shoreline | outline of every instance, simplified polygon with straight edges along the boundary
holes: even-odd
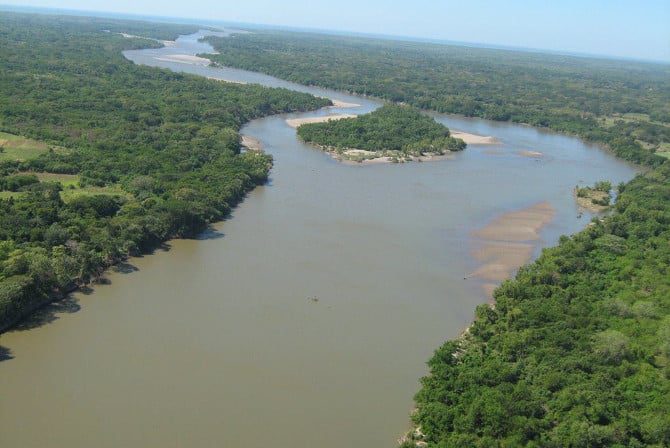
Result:
[[[324,98],[331,100],[332,104],[332,106],[328,106],[326,107],[333,108],[356,108],[361,107],[361,104],[347,102],[331,98],[323,97]]]
[[[205,77],[210,80],[218,81],[220,82],[224,82],[236,84],[245,85],[249,84],[248,82],[232,80],[214,77],[210,76]]]
[[[348,149],[341,149],[333,147],[325,146],[309,142],[302,142],[325,153],[338,162],[344,165],[353,166],[357,166],[383,164],[392,164],[416,162],[432,162],[437,161],[450,160],[454,158],[455,152],[447,151],[443,154],[435,153],[428,153],[419,156],[402,154],[398,151],[393,152],[389,151],[371,151],[352,148]]]
[[[608,195],[602,192],[593,191],[588,195],[584,197],[580,197],[577,192],[577,187],[573,191],[573,197],[580,211],[581,212],[586,211],[595,214],[600,214],[605,212],[611,208],[612,204],[608,205],[602,205],[591,202],[595,199],[602,199]]]
[[[358,160],[344,157],[335,151],[329,151],[324,149],[323,151],[330,155],[335,160],[345,165],[352,166],[358,166],[382,164],[392,164],[418,162],[418,163],[427,162],[433,162],[446,160],[450,160],[454,158],[454,153],[450,152],[443,154],[428,154],[420,156],[396,156],[384,155],[376,157],[366,158]],[[343,152],[352,151],[364,151],[362,150],[346,150]],[[366,153],[371,151],[365,151]]]
[[[250,136],[246,135],[242,135],[240,143],[242,147],[249,151],[258,152],[263,152],[263,146],[260,140]]]

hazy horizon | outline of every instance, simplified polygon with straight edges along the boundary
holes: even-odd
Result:
[[[355,33],[414,39],[444,41],[584,55],[652,61],[670,63],[670,2],[648,0],[632,5],[620,1],[608,2],[597,0],[579,2],[571,0],[554,5],[525,0],[515,0],[499,5],[486,5],[483,0],[462,4],[443,2],[438,5],[428,0],[416,0],[410,5],[388,4],[375,0],[360,5],[352,0],[340,0],[336,9],[329,3],[316,1],[288,0],[281,3],[281,7],[269,0],[257,0],[235,5],[234,9],[228,9],[227,2],[214,4],[213,0],[195,0],[187,4],[167,4],[154,0],[118,1],[111,5],[100,0],[33,0],[14,2],[10,0],[0,5],[12,8],[39,8],[95,14],[117,14],[197,21],[218,22],[231,22],[339,33]]]

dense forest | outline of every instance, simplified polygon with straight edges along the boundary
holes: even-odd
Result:
[[[370,113],[353,118],[348,118],[318,123],[302,124],[297,131],[299,137],[306,142],[315,144],[324,148],[333,149],[342,154],[346,154],[346,150],[361,150],[373,155],[369,157],[391,157],[398,159],[435,154],[444,154],[449,151],[461,151],[466,146],[463,140],[451,137],[449,129],[413,107],[400,105],[388,104]]]
[[[520,122],[577,135],[588,140],[605,144],[620,157],[636,162],[650,164],[661,163],[652,153],[657,152],[670,156],[670,67],[666,65],[617,61],[435,44],[269,31],[257,31],[229,38],[211,37],[206,38],[220,54],[207,56],[219,64],[268,73],[291,81],[328,87],[413,105],[420,108],[497,120]]]
[[[429,362],[430,371],[416,397],[415,430],[408,434],[403,446],[454,447],[615,447],[670,446],[670,176],[670,115],[670,69],[667,65],[627,62],[406,42],[396,42],[357,38],[259,32],[230,39],[209,38],[221,55],[209,56],[218,63],[265,72],[298,82],[331,87],[410,104],[422,108],[499,120],[511,120],[573,134],[606,146],[618,156],[647,166],[649,170],[621,187],[611,215],[593,220],[585,230],[571,237],[564,236],[557,247],[544,250],[541,257],[495,291],[495,304],[478,307],[475,321],[462,337],[444,343]]]
[[[238,130],[242,124],[254,118],[282,112],[311,110],[331,103],[327,100],[286,90],[224,83],[132,64],[121,55],[124,49],[162,45],[156,40],[123,38],[119,32],[161,39],[175,39],[178,34],[195,32],[196,27],[73,17],[63,17],[1,13],[0,20],[0,188],[0,302],[0,331],[37,305],[99,275],[103,269],[128,256],[150,250],[171,237],[193,235],[213,221],[220,220],[251,188],[266,181],[272,158],[261,153],[241,151]]]

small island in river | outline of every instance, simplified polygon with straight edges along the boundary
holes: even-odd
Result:
[[[574,191],[576,200],[580,208],[596,213],[602,212],[608,209],[612,198],[611,194],[612,186],[609,181],[599,181],[592,187],[581,187],[577,186]]]
[[[401,105],[386,105],[373,112],[355,117],[344,118],[317,123],[305,123],[298,127],[298,135],[303,141],[316,145],[329,153],[338,160],[356,162],[396,162],[432,160],[442,158],[451,152],[463,150],[467,144],[461,139],[452,137],[448,128],[413,107]]]

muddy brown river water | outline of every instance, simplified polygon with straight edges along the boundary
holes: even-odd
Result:
[[[0,363],[0,446],[9,448],[170,447],[391,447],[408,426],[408,414],[428,357],[445,339],[455,337],[470,323],[476,306],[487,301],[484,280],[469,276],[482,268],[481,234],[491,238],[487,225],[516,210],[550,210],[533,230],[524,250],[536,256],[542,247],[554,244],[560,235],[578,231],[589,222],[588,212],[580,218],[572,193],[573,186],[608,179],[615,184],[630,179],[636,170],[605,152],[575,139],[524,126],[436,114],[435,118],[453,129],[499,139],[500,145],[473,145],[446,161],[349,167],[300,142],[285,120],[341,113],[360,114],[378,107],[380,102],[323,89],[301,86],[256,73],[194,64],[170,57],[212,51],[195,35],[181,37],[175,45],[163,49],[125,52],[131,61],[215,78],[291,88],[342,101],[345,107],[260,119],[247,124],[242,133],[258,139],[275,160],[270,182],[252,192],[231,218],[195,240],[178,240],[152,255],[136,258],[108,275],[109,283],[45,309],[21,328],[1,335],[0,342],[14,357]]]

